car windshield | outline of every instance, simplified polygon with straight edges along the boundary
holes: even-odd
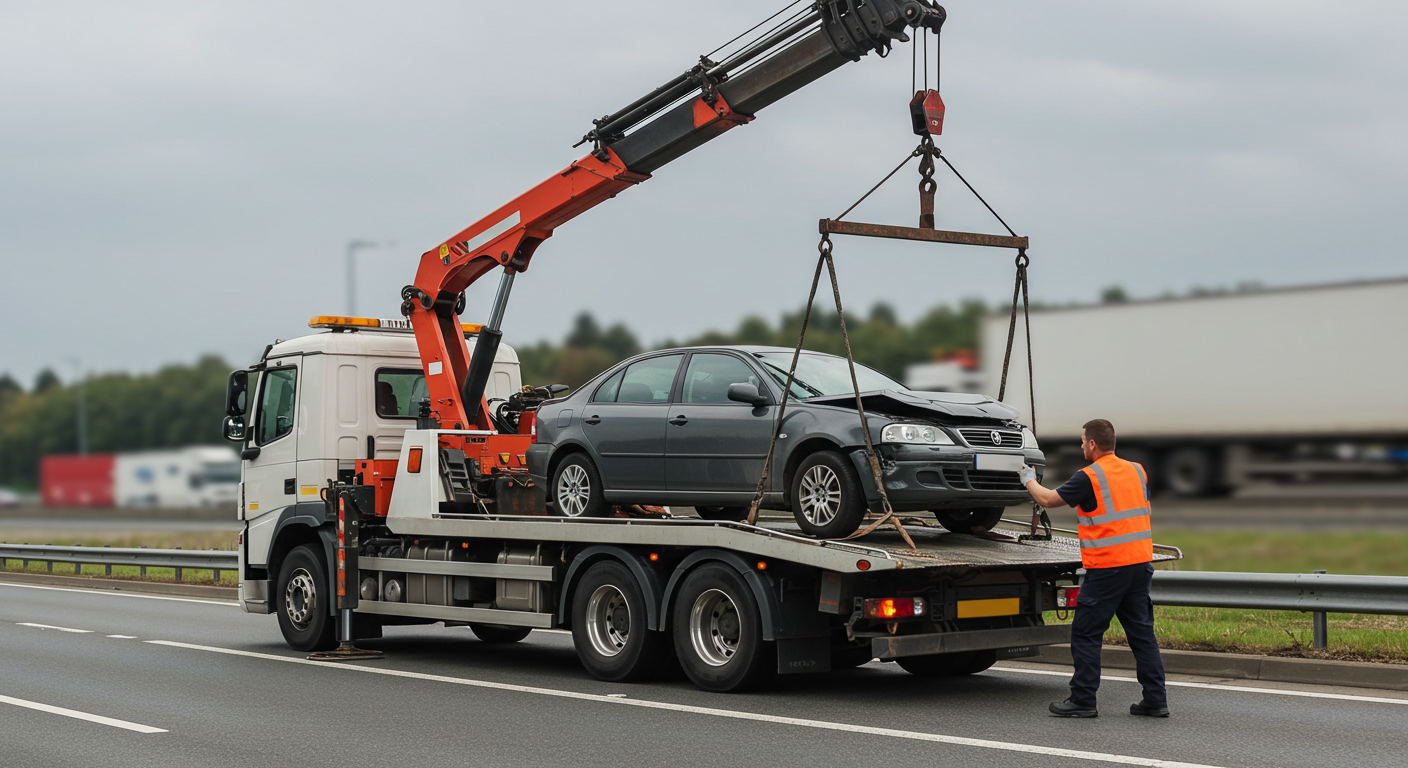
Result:
[[[811,353],[802,353],[798,360],[791,396],[800,399],[853,393],[852,383],[845,358]],[[856,378],[860,391],[891,389],[902,390],[904,386],[877,371],[857,363],[855,367]],[[792,357],[792,353],[760,353],[755,356],[780,384],[785,384]]]

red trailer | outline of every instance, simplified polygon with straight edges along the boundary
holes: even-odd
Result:
[[[114,503],[114,476],[115,456],[111,454],[96,454],[92,455],[51,455],[42,457],[40,467],[40,479],[42,503],[47,507],[112,507]]]

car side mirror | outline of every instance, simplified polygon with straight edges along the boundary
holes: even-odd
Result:
[[[247,410],[248,370],[236,370],[231,373],[227,380],[227,388],[225,405],[227,417],[241,417],[245,415]]]
[[[242,416],[226,416],[223,422],[222,431],[226,440],[233,442],[242,442],[246,440],[248,431],[244,417]]]
[[[761,394],[757,386],[750,383],[733,383],[728,387],[727,396],[730,401],[746,403],[756,407],[768,404],[768,398]]]

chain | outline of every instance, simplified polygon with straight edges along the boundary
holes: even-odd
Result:
[[[915,153],[922,153],[922,158],[919,165],[921,179],[918,185],[920,205],[919,227],[923,229],[935,229],[934,199],[937,186],[933,176],[935,170],[934,157],[941,155],[934,145],[931,137],[925,135]]]

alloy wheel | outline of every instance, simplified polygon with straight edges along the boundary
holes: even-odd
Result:
[[[557,482],[556,495],[559,510],[565,517],[581,517],[585,512],[591,494],[590,480],[585,469],[580,464],[569,464],[560,474]]]
[[[830,467],[823,465],[817,465],[807,470],[802,479],[800,504],[803,516],[810,523],[819,527],[828,524],[835,518],[841,507],[841,481]]]

